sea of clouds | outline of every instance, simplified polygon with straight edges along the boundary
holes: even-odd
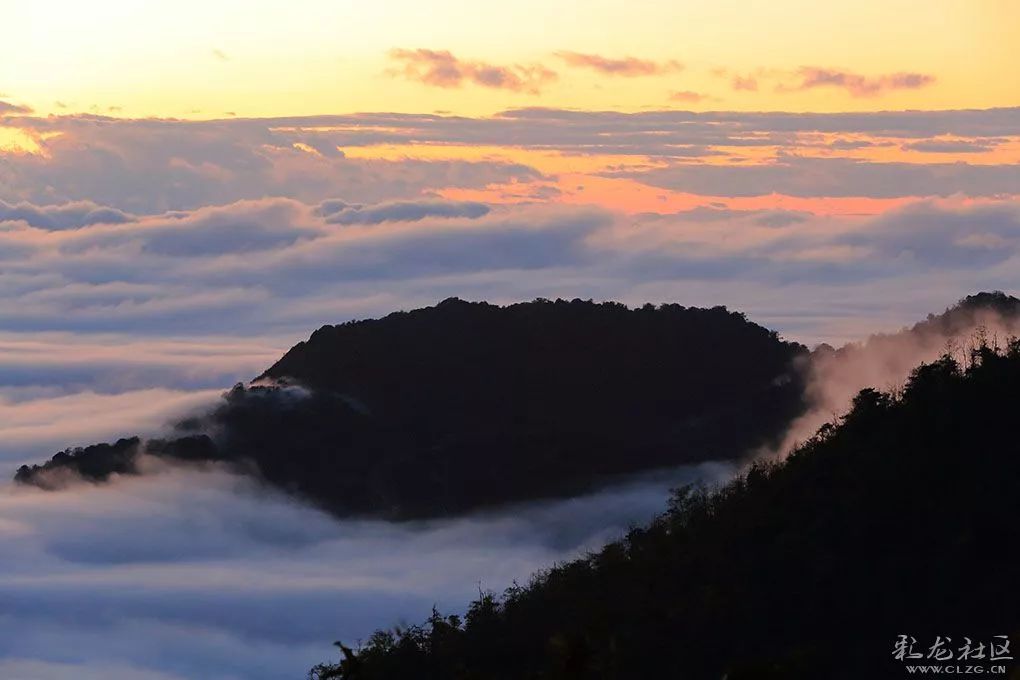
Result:
[[[0,559],[0,677],[102,677],[218,679],[300,678],[313,663],[333,657],[332,640],[355,643],[379,627],[424,620],[434,605],[447,612],[459,611],[482,589],[499,591],[517,581],[525,583],[535,571],[596,548],[662,511],[671,486],[692,481],[721,482],[732,472],[730,465],[710,464],[642,478],[590,496],[521,506],[454,519],[397,524],[371,520],[339,520],[223,470],[170,467],[100,485],[81,484],[58,492],[0,486],[0,533],[5,547]]]
[[[116,478],[106,484],[80,483],[55,492],[0,484],[0,533],[5,548],[0,557],[0,676],[37,680],[66,677],[159,679],[299,678],[311,664],[331,657],[335,638],[355,644],[379,627],[422,621],[435,605],[442,611],[460,611],[481,589],[498,591],[544,568],[595,549],[663,511],[670,488],[687,483],[722,484],[736,472],[735,464],[714,463],[645,475],[586,496],[510,507],[453,519],[403,523],[335,518],[217,465],[177,466],[148,460],[145,475]],[[221,392],[195,381],[195,370],[211,360],[203,348],[157,345],[143,351],[112,353],[84,343],[79,360],[90,355],[124,380],[128,390],[102,393],[103,379],[74,363],[56,365],[92,387],[82,392],[49,386],[13,387],[0,408],[0,467],[7,477],[28,452],[41,459],[60,446],[134,433],[158,433],[171,418],[209,406]],[[862,387],[896,388],[919,362],[932,360],[948,348],[962,357],[979,332],[1001,343],[1017,330],[1015,321],[981,312],[947,332],[937,326],[875,337],[837,352],[821,352],[801,368],[808,372],[811,408],[793,423],[779,451],[784,452],[847,408],[851,396]],[[264,364],[265,346],[223,343],[223,353],[236,357],[212,372],[210,380],[222,380]],[[27,360],[44,345],[17,348]],[[155,381],[179,385],[175,388],[144,387]]]
[[[1020,167],[1015,163],[866,162],[848,157],[807,157],[837,134],[846,144],[929,144],[947,134],[978,146],[1005,145],[1020,134],[1015,110],[859,114],[589,113],[535,109],[483,119],[388,114],[200,122],[5,115],[0,122],[36,134],[40,154],[0,154],[0,479],[65,447],[136,434],[158,434],[174,417],[207,407],[233,382],[249,380],[318,326],[432,304],[449,296],[503,303],[545,297],[729,306],[796,341],[837,344],[911,323],[977,290],[1020,288]],[[422,620],[434,606],[457,611],[482,589],[500,590],[542,568],[592,549],[663,510],[669,487],[687,481],[719,482],[734,468],[713,464],[635,480],[590,496],[512,508],[457,519],[409,524],[335,519],[220,468],[168,467],[101,486],[79,485],[53,494],[0,482],[0,677],[158,680],[301,677],[311,664],[331,657],[333,640],[356,641],[377,627]],[[360,158],[343,150],[376,144],[497,145],[512,137],[522,149],[647,156],[649,162],[598,171],[606,179],[639,181],[657,190],[702,193],[708,203],[696,209],[664,213],[620,213],[604,207],[556,204],[558,180],[521,161]],[[857,388],[900,385],[916,362],[936,358],[947,337],[903,337],[872,342],[809,364],[812,409],[791,427],[783,451],[841,412]],[[880,214],[821,214],[798,208],[738,209],[710,198],[770,196],[775,191],[821,203],[832,196],[894,201]],[[754,145],[781,148],[770,162],[713,164],[702,159]],[[512,203],[452,199],[448,193],[517,186]]]

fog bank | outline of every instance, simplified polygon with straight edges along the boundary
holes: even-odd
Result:
[[[514,507],[456,519],[399,524],[370,520],[338,520],[221,469],[167,468],[145,476],[118,478],[108,485],[79,485],[56,493],[5,485],[0,491],[0,534],[6,547],[0,557],[0,660],[4,677],[99,677],[227,679],[300,678],[311,664],[331,657],[335,638],[353,642],[380,627],[425,619],[434,604],[447,611],[461,610],[482,589],[500,591],[516,580],[524,582],[537,570],[598,547],[663,510],[669,487],[692,480],[723,481],[733,470],[725,464],[708,464],[648,476],[584,497]]]

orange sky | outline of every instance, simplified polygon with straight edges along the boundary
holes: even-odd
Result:
[[[182,0],[172,3],[109,0],[87,3],[60,0],[48,3],[18,3],[4,9],[5,25],[18,27],[0,42],[0,113],[14,114],[0,129],[0,153],[50,158],[52,141],[65,134],[64,153],[78,142],[74,132],[19,127],[17,115],[54,116],[87,113],[129,119],[148,117],[199,119],[309,115],[377,111],[465,116],[479,122],[510,108],[539,107],[639,112],[668,109],[807,112],[921,110],[1004,107],[1020,105],[1020,80],[1014,76],[1020,41],[1020,4],[1007,0],[939,1],[869,0],[847,3],[800,0],[691,2],[674,0],[590,1],[581,5],[563,0],[519,0],[515,3],[393,0],[368,5],[351,0],[239,1]],[[706,142],[706,153],[647,156],[634,152],[520,143],[511,137],[472,141],[431,140],[343,146],[344,157],[358,161],[406,161],[520,164],[541,173],[540,179],[467,186],[429,186],[432,195],[494,203],[532,202],[591,203],[630,213],[675,211],[710,205],[741,209],[783,208],[832,215],[880,213],[918,196],[793,197],[777,192],[741,197],[660,184],[635,176],[642,171],[681,166],[771,166],[785,159],[836,159],[864,163],[1007,165],[1020,163],[1020,137],[973,140],[942,133],[927,139],[798,131],[770,143],[736,146]],[[292,149],[319,156],[312,146],[296,141]]]
[[[841,3],[800,0],[694,2],[673,0],[638,0],[633,2],[521,0],[512,3],[393,0],[376,3],[330,0],[297,0],[288,3],[185,0],[169,3],[104,0],[86,3],[61,0],[44,3],[7,3],[3,23],[10,28],[0,46],[0,91],[6,100],[31,107],[40,113],[91,112],[128,116],[221,117],[230,112],[246,116],[295,115],[373,110],[412,112],[450,111],[466,115],[486,115],[505,108],[536,105],[593,109],[640,110],[654,108],[821,111],[1010,106],[1020,103],[1020,80],[1014,77],[1020,33],[1020,4],[1009,0],[938,1],[868,0]],[[408,72],[427,73],[393,51],[423,49],[450,53],[463,74],[438,86]],[[526,78],[527,87],[480,85],[491,68]],[[645,66],[628,70],[620,65],[628,58]],[[539,79],[539,68],[553,74]]]

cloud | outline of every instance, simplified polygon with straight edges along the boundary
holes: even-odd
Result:
[[[29,114],[33,113],[33,108],[24,105],[20,105],[0,100],[0,115],[11,114]]]
[[[722,222],[747,218],[751,218],[756,225],[783,227],[809,220],[813,215],[807,212],[778,209],[770,210],[740,210],[705,206],[699,207],[675,213],[671,215],[653,216],[645,216],[651,219],[666,219],[677,218],[681,220],[702,223]]]
[[[0,661],[0,676],[22,680],[64,680],[72,676],[77,680],[183,680],[181,676],[144,669],[138,666],[115,663],[78,664],[42,661],[33,659],[10,658]]]
[[[392,71],[393,75],[401,75],[406,79],[441,88],[458,88],[467,82],[489,88],[536,94],[544,87],[558,78],[555,72],[539,64],[502,66],[476,61],[460,60],[449,52],[425,49],[392,49],[389,54],[391,60],[400,63],[401,67]]]
[[[983,333],[990,342],[1003,343],[1020,332],[1020,321],[1004,318],[992,310],[984,309],[957,315],[955,324],[922,324],[910,330],[872,335],[862,342],[850,344],[837,351],[824,351],[813,355],[805,367],[808,378],[807,390],[809,409],[792,423],[784,438],[772,453],[785,454],[815,434],[822,425],[849,411],[852,399],[862,388],[871,387],[884,390],[896,390],[903,387],[913,369],[922,363],[934,361],[949,349],[957,360],[966,365],[966,348],[973,345],[976,337]]]
[[[608,58],[597,54],[583,53],[568,51],[559,51],[554,54],[570,66],[577,68],[585,68],[594,70],[605,75],[628,77],[659,75],[676,72],[683,70],[683,65],[674,60],[659,62],[632,57],[614,58]]]
[[[53,230],[70,229],[97,224],[118,224],[133,221],[135,217],[122,211],[93,203],[89,201],[80,201],[58,205],[37,206],[23,201],[13,205],[0,199],[0,222],[13,221],[22,221],[30,226]]]
[[[850,150],[855,150],[865,148],[871,148],[879,146],[887,146],[892,144],[889,142],[882,142],[860,139],[851,139],[841,138],[833,141],[827,146],[832,149],[841,151]]]
[[[978,271],[1007,263],[1020,256],[1020,206],[1011,201],[972,205],[955,201],[924,200],[870,218],[825,218],[803,212],[775,210],[753,210],[697,209],[670,215],[645,216],[625,229],[618,226],[596,239],[610,238],[615,249],[661,258],[675,257],[684,263],[695,257],[704,262],[714,261],[720,274],[731,275],[730,266],[740,263],[745,269],[744,277],[756,272],[769,278],[776,276],[787,281],[800,277],[826,282],[838,281],[844,276],[860,280],[899,275],[922,270],[949,272],[955,269]],[[814,267],[828,261],[831,278]]]
[[[8,331],[0,334],[0,472],[71,445],[150,429],[220,393],[211,382],[248,378],[317,325],[432,303],[448,295],[499,301],[562,296],[730,305],[799,339],[841,337],[875,326],[877,309],[893,327],[980,287],[1020,288],[1020,209],[1013,200],[976,201],[959,198],[922,201],[880,217],[822,217],[805,211],[704,206],[674,214],[619,215],[589,208],[426,201],[363,203],[262,199],[64,229],[17,220],[0,228],[0,253],[17,253],[0,268],[0,318]],[[439,522],[404,524],[335,520],[220,469],[154,468],[152,475],[51,493],[0,485],[0,675],[34,678],[78,677],[227,680],[289,677],[334,654],[329,641],[363,639],[374,627],[423,619],[433,606],[458,611],[483,587],[498,590],[538,569],[598,545],[661,509],[668,487],[693,478],[721,480],[730,469],[710,466],[634,483],[596,495]],[[888,353],[834,367],[819,367],[818,416],[861,380],[888,380]],[[921,354],[895,354],[904,367]],[[330,224],[329,217],[346,214],[348,223]],[[47,214],[28,204],[22,214]],[[803,420],[802,431],[820,422]]]
[[[93,250],[104,245],[127,247],[138,252],[177,257],[237,254],[282,247],[322,234],[322,227],[306,222],[307,205],[281,198],[274,201],[242,201],[226,206],[211,206],[184,213],[170,213],[145,219],[131,224],[107,225],[69,235],[63,241],[62,248],[65,255]]]
[[[666,111],[628,113],[526,108],[474,119],[441,115],[385,114],[207,121],[123,120],[94,116],[7,118],[42,141],[40,154],[0,155],[0,331],[128,336],[247,336],[254,342],[289,344],[322,323],[428,304],[451,295],[508,302],[540,296],[730,304],[807,339],[827,336],[840,321],[826,310],[831,295],[890,298],[889,286],[918,313],[984,287],[1011,289],[1017,284],[1007,206],[1014,205],[1020,170],[1015,163],[873,162],[828,153],[829,140],[901,145],[928,140],[963,140],[990,144],[1020,136],[1018,109],[823,114]],[[29,369],[1,359],[14,390],[57,385],[62,371],[78,384],[106,392],[157,386],[209,388],[226,370],[202,376],[164,362],[131,368],[120,365],[103,378],[101,368],[67,362],[40,370],[36,387]],[[972,200],[973,228],[962,224],[923,248],[924,230],[892,222],[882,227],[903,237],[896,243],[864,228],[876,218],[819,216],[809,212],[834,197],[851,208],[859,196],[896,204],[934,195],[946,198],[931,204],[943,213]],[[328,156],[294,148],[298,142],[323,150],[412,143],[432,151],[506,144],[508,138],[532,157],[583,158],[594,170],[552,176],[520,162],[492,160],[487,151],[452,160],[358,158],[356,153]],[[612,194],[619,185],[675,200],[639,209],[673,212],[681,205],[731,211],[710,223],[677,216],[656,219],[567,204]],[[771,157],[761,161],[736,161],[742,147]],[[77,350],[69,339],[65,351],[55,341],[52,352],[67,358]],[[512,202],[501,207],[478,198],[490,196]],[[608,164],[607,155],[643,156]],[[797,317],[785,313],[786,304],[803,305]],[[918,214],[905,218],[912,224],[937,217]],[[979,213],[987,205],[998,205],[1000,213]],[[854,228],[862,230],[856,240],[842,237]],[[946,279],[932,282],[940,266]]]
[[[275,121],[228,120],[207,122],[108,119],[89,116],[73,116],[51,119],[35,119],[26,130],[37,138],[41,153],[0,156],[0,198],[12,204],[26,201],[39,205],[89,201],[133,214],[152,214],[270,196],[285,196],[313,203],[340,195],[354,196],[361,202],[419,198],[442,187],[483,187],[488,184],[539,179],[542,173],[522,164],[495,160],[384,160],[347,158],[335,148],[351,140],[297,130],[278,129]],[[310,153],[294,146],[299,143],[313,147],[320,153]]]
[[[839,152],[883,144],[912,151],[954,153],[1013,144],[1020,135],[1020,109],[830,113],[645,111],[634,113],[527,108],[481,117],[384,113],[203,121],[119,119],[95,115],[41,117],[0,105],[0,122],[37,141],[39,152],[0,155],[0,472],[72,444],[160,428],[165,421],[255,374],[317,326],[434,303],[450,295],[501,302],[555,296],[730,306],[799,340],[842,340],[884,323],[894,327],[980,288],[1020,289],[1020,170],[1015,163],[869,162]],[[362,636],[374,626],[426,616],[433,603],[459,609],[482,585],[497,588],[597,543],[661,507],[668,480],[647,480],[597,496],[426,525],[340,523],[219,470],[163,469],[150,477],[52,495],[0,487],[0,676],[54,677],[253,678],[290,676],[331,654],[330,640]],[[394,57],[399,74],[439,87],[481,86],[526,93],[543,89],[556,75],[539,65],[496,65],[458,59],[449,53],[404,50]],[[578,205],[532,204],[583,199],[570,187],[616,183],[684,195],[692,208],[634,215]],[[881,216],[813,214],[801,200],[832,197],[910,200]],[[925,83],[895,76],[824,78],[808,86],[880,91]],[[448,160],[372,158],[375,145],[410,145],[451,154]],[[491,145],[519,158],[550,157],[567,170],[541,171],[524,161],[491,159]],[[497,190],[522,204],[498,205],[466,199]],[[630,70],[635,66],[601,57],[584,68]],[[846,370],[870,378],[870,367]]]
[[[267,199],[140,218],[134,223],[93,225],[68,232],[26,227],[0,231],[0,257],[6,261],[0,279],[0,314],[8,330],[161,333],[264,333],[273,326],[294,334],[323,319],[328,310],[357,309],[361,299],[390,300],[378,294],[380,284],[412,286],[422,277],[460,277],[489,272],[573,266],[590,256],[585,237],[612,221],[609,214],[584,208],[528,208],[494,211],[488,206],[469,202],[384,203],[376,206],[342,207],[338,201],[313,206],[286,199]],[[424,290],[414,299],[435,302]]]
[[[995,149],[1000,140],[934,139],[930,139],[904,144],[902,149],[929,153],[983,153]]]
[[[848,158],[817,158],[786,155],[769,164],[692,165],[677,162],[663,167],[647,169],[611,171],[605,174],[612,177],[627,177],[652,186],[713,196],[763,196],[773,194],[806,197],[866,197],[881,198],[964,195],[993,197],[1013,194],[1020,185],[1020,164],[988,165],[984,164],[948,163],[872,162]]]
[[[731,88],[735,91],[757,91],[758,87],[758,79],[766,74],[765,69],[759,69],[751,73],[744,75],[738,72],[735,72],[727,68],[718,67],[710,70],[711,75],[717,78],[728,80]]]
[[[398,524],[361,520],[339,521],[244,479],[216,469],[164,468],[154,474],[51,493],[0,486],[0,530],[5,546],[0,563],[0,662],[46,679],[59,669],[97,678],[102,667],[134,677],[203,679],[300,677],[312,664],[333,656],[332,639],[354,642],[378,627],[425,618],[434,604],[445,610],[462,609],[481,587],[499,591],[539,569],[598,546],[662,511],[669,487],[692,480],[721,481],[733,471],[728,465],[709,464],[641,478],[595,495],[512,508],[450,520]]]
[[[981,288],[1011,289],[1020,284],[1012,265],[1020,258],[1016,201],[951,199],[920,201],[877,217],[829,217],[783,208],[742,209],[708,205],[674,214],[625,215],[582,206],[522,205],[496,206],[461,201],[387,202],[373,205],[337,200],[308,204],[286,199],[267,199],[138,218],[133,223],[89,225],[72,230],[50,230],[25,226],[0,230],[0,320],[18,342],[8,345],[11,359],[0,358],[12,388],[54,385],[62,376],[106,390],[154,386],[156,380],[171,380],[178,386],[204,386],[202,370],[227,378],[237,373],[214,369],[216,349],[198,365],[202,335],[250,337],[254,345],[285,347],[323,323],[432,303],[451,295],[506,302],[537,297],[593,297],[634,303],[677,300],[699,305],[728,304],[752,312],[769,296],[787,302],[793,294],[824,307],[831,285],[844,294],[896,279],[902,291],[938,273],[945,281],[925,293],[935,306]],[[198,343],[194,369],[186,358],[170,356],[172,347],[151,350],[139,339],[139,364],[132,368],[95,349],[102,342],[60,336],[52,342],[53,361],[42,364],[42,348],[31,359],[22,339],[39,332],[120,336],[186,335]],[[94,357],[94,363],[60,358],[76,352]],[[795,326],[806,340],[819,333],[798,322]],[[103,365],[119,366],[109,379],[101,379]],[[720,175],[717,181],[741,188],[734,176]],[[37,368],[18,367],[18,355],[32,360]],[[116,375],[133,377],[122,384],[112,380]]]
[[[638,131],[675,134],[682,132],[697,135],[703,141],[715,139],[713,133],[732,144],[751,133],[767,134],[803,132],[858,133],[886,137],[918,138],[950,134],[963,137],[1014,136],[1020,134],[1018,107],[974,110],[896,111],[835,113],[755,112],[714,112],[653,111],[632,113],[578,111],[537,107],[505,111],[497,115],[497,122],[527,122],[530,130],[514,128],[515,132],[524,133],[526,141],[554,131],[566,135],[567,143],[582,134]],[[491,133],[506,132],[505,126],[489,123],[485,128]],[[776,140],[767,138],[758,144],[774,144]],[[463,130],[464,120],[457,122]]]
[[[867,76],[844,70],[809,66],[803,66],[793,71],[760,68],[748,73],[744,74],[724,68],[714,68],[711,73],[716,77],[729,79],[730,87],[735,91],[757,91],[762,80],[775,82],[775,92],[798,92],[823,87],[831,87],[843,89],[853,97],[873,97],[890,91],[917,89],[931,85],[936,81],[935,76],[920,73],[904,72]]]
[[[930,201],[923,201],[878,217],[864,230],[844,236],[841,242],[856,246],[864,245],[890,259],[923,263],[933,267],[954,268],[979,268],[1005,262],[1020,253],[1020,206],[1014,203],[947,208]]]
[[[476,202],[425,201],[416,202],[402,201],[367,206],[358,204],[348,204],[342,201],[327,201],[318,206],[317,211],[329,224],[378,224],[383,222],[406,221],[419,221],[427,217],[436,217],[476,219],[489,213],[491,209],[488,205]]]
[[[687,102],[694,103],[702,101],[708,98],[708,95],[689,90],[685,90],[683,91],[674,91],[670,93],[670,100],[677,102]]]
[[[758,91],[758,81],[756,77],[752,76],[746,76],[734,75],[730,82],[731,88],[736,91]]]
[[[106,394],[115,394],[152,388],[165,388],[182,391],[216,389],[259,374],[297,340],[297,336],[276,337],[261,335],[257,338],[216,334],[188,337],[177,336],[145,337],[113,333],[36,332],[0,332],[0,397],[9,404],[37,398],[52,398],[83,390]],[[119,300],[117,294],[96,286],[73,285],[40,292],[30,299],[60,301],[69,305],[82,304],[96,306],[105,300]],[[156,289],[148,287],[131,291],[133,295],[153,294]]]
[[[9,478],[17,466],[38,459],[39,454],[48,455],[66,447],[118,437],[127,433],[143,432],[156,433],[166,426],[172,418],[214,402],[222,391],[218,390],[194,391],[188,392],[163,389],[150,389],[113,394],[84,392],[12,402],[0,396],[0,478]]]
[[[846,71],[804,66],[797,73],[800,82],[792,84],[779,84],[776,91],[800,91],[823,87],[834,87],[844,89],[853,97],[873,97],[891,90],[917,89],[934,84],[936,77],[926,74],[902,72],[870,77]]]
[[[1017,109],[826,114],[666,111],[627,113],[528,108],[506,111],[492,117],[470,118],[436,115],[379,114],[209,121],[129,120],[90,116],[14,117],[5,120],[35,140],[40,153],[0,154],[0,199],[12,206],[25,201],[38,205],[89,202],[138,216],[280,195],[311,204],[339,196],[358,203],[427,200],[448,189],[474,189],[551,179],[535,168],[513,159],[511,148],[503,159],[473,153],[465,157],[383,159],[346,154],[343,149],[380,145],[416,145],[429,150],[461,146],[504,146],[512,138],[515,148],[574,155],[631,155],[674,158],[715,155],[731,159],[734,173],[763,178],[758,191],[783,193],[788,187],[781,175],[797,166],[796,154],[801,150],[816,152],[819,134],[853,135],[856,143],[906,144],[933,139],[965,139],[977,144],[1020,137]],[[855,176],[854,182],[835,190],[848,196],[872,174],[883,195],[927,195],[959,192],[980,195],[1015,192],[1015,163],[986,164],[984,169],[938,168],[913,161],[894,165],[869,164],[836,155],[829,167],[842,163],[841,177]],[[714,177],[732,170],[705,163],[676,171],[693,178],[692,192],[708,186],[711,195],[730,195],[725,183],[716,184]],[[736,163],[745,147],[779,147],[776,159]],[[807,184],[825,182],[827,169],[818,164],[811,171],[824,173],[803,179]],[[652,164],[645,179],[657,187],[664,171]],[[911,177],[932,179],[931,193]],[[626,169],[636,180],[641,169],[632,164]],[[771,188],[767,184],[771,176],[779,177]],[[897,173],[909,178],[901,185]]]

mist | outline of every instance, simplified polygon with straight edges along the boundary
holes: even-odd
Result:
[[[861,389],[870,388],[894,392],[902,388],[915,368],[923,363],[931,362],[947,352],[965,365],[969,352],[983,339],[990,344],[1001,346],[1020,332],[1020,317],[1003,315],[993,309],[983,308],[971,309],[955,308],[938,317],[930,316],[926,321],[894,333],[872,335],[863,341],[849,343],[837,350],[824,346],[819,348],[806,359],[803,369],[808,377],[806,391],[807,411],[792,423],[778,446],[767,453],[785,455],[815,434],[822,425],[837,419],[849,410],[853,398]]]
[[[712,463],[644,476],[585,497],[517,506],[455,519],[407,523],[337,519],[224,469],[159,466],[145,475],[116,478],[104,485],[78,484],[56,493],[6,485],[0,489],[0,532],[5,546],[0,562],[0,674],[22,678],[79,677],[122,677],[158,679],[299,678],[314,663],[333,657],[332,640],[356,643],[377,628],[425,619],[434,605],[447,612],[459,611],[482,590],[501,591],[516,580],[525,584],[533,572],[597,548],[663,511],[670,487],[693,481],[721,483],[733,472],[730,465]]]
[[[334,639],[355,645],[379,628],[423,621],[431,611],[460,612],[481,590],[499,592],[516,581],[525,584],[535,572],[594,550],[664,511],[670,488],[689,482],[724,483],[738,470],[734,464],[713,463],[647,474],[582,497],[518,505],[451,519],[396,523],[366,519],[338,519],[221,465],[189,466],[144,458],[142,475],[115,477],[105,484],[77,483],[54,493],[4,483],[0,492],[0,646],[0,676],[42,680],[67,677],[157,680],[300,678],[312,664],[335,658]],[[148,387],[164,380],[142,372],[119,391],[105,392],[93,384],[83,391],[39,385],[8,390],[0,402],[0,471],[61,448],[131,433],[154,434],[185,412],[206,409],[221,393],[193,381],[192,355],[171,369],[170,387]],[[1000,345],[1017,332],[1017,322],[989,310],[956,311],[893,334],[875,335],[837,350],[823,347],[806,359],[808,411],[792,423],[777,451],[785,453],[847,409],[854,394],[864,387],[897,390],[919,363],[933,360],[948,349],[962,359],[979,334]],[[159,354],[151,365],[168,364]]]

